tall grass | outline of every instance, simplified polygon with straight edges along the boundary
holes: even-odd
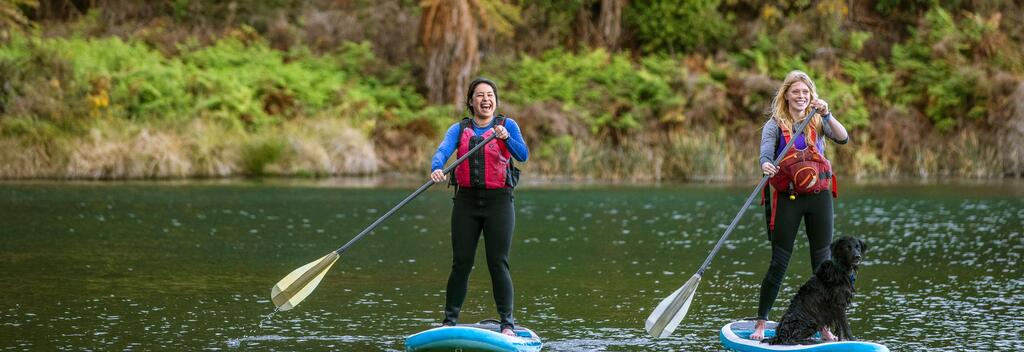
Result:
[[[284,123],[280,129],[270,129],[254,134],[243,134],[215,123],[196,120],[181,129],[162,129],[114,120],[105,120],[94,124],[85,135],[66,135],[45,143],[37,143],[19,138],[0,138],[0,170],[5,178],[110,179],[209,177],[277,175],[321,176],[373,174],[379,171],[379,163],[371,143],[358,131],[337,120]]]

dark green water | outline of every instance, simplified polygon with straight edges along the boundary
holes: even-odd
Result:
[[[306,302],[259,325],[274,308],[269,299],[270,287],[288,272],[339,247],[418,186],[395,188],[352,188],[297,184],[212,184],[0,183],[0,281],[0,350],[402,350],[404,337],[439,322],[450,259],[448,236],[450,191],[439,187],[423,195],[346,253]],[[517,230],[511,258],[519,322],[541,334],[549,351],[624,351],[721,350],[717,335],[722,324],[755,314],[757,289],[770,256],[760,208],[752,208],[708,270],[686,319],[671,338],[654,340],[643,332],[643,320],[660,300],[682,285],[697,270],[753,186],[690,185],[653,187],[532,188],[517,191]],[[850,316],[857,337],[885,344],[895,351],[948,350],[1024,350],[1024,184],[844,186],[837,204],[836,234],[861,236],[871,246],[857,282],[858,292]],[[486,269],[477,265],[462,318],[466,322],[495,317]],[[773,318],[780,316],[794,289],[810,275],[806,239],[801,237]]]

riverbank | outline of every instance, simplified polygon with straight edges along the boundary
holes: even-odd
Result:
[[[500,111],[518,121],[532,154],[523,171],[546,178],[616,182],[689,182],[738,180],[758,177],[757,146],[768,105],[783,76],[792,69],[806,70],[851,136],[849,145],[829,145],[826,150],[840,177],[897,179],[902,178],[1024,178],[1024,71],[1017,23],[1002,18],[1006,5],[953,12],[936,5],[910,11],[904,31],[858,25],[853,16],[841,20],[859,31],[831,26],[803,47],[791,45],[786,33],[800,33],[839,14],[813,8],[778,25],[778,33],[736,23],[735,43],[714,51],[698,48],[682,53],[553,45],[536,50],[493,50],[475,73],[500,82]],[[112,24],[103,20],[121,10],[102,8],[67,23],[46,23],[46,30],[0,32],[0,179],[153,179],[231,177],[325,177],[423,172],[444,131],[464,113],[450,105],[428,101],[421,79],[424,62],[413,55],[387,55],[400,49],[416,53],[414,43],[388,47],[389,41],[336,40],[328,48],[297,40],[283,47],[273,31],[243,24],[209,28],[152,14],[153,20]],[[390,33],[389,38],[407,38],[408,34]]]
[[[188,178],[143,179],[47,179],[43,178],[27,179],[0,179],[0,185],[17,186],[43,186],[56,184],[105,187],[110,186],[204,187],[209,186],[321,188],[354,189],[407,190],[412,191],[428,180],[425,175],[409,173],[384,173],[375,175],[355,176],[303,177],[277,176],[244,177]],[[710,189],[738,189],[736,195],[748,194],[759,181],[759,177],[727,180],[707,180],[644,182],[536,176],[526,172],[516,190],[579,190],[596,189],[677,188],[706,187]],[[906,189],[942,186],[972,190],[991,188],[1019,190],[1020,195],[1024,197],[1024,178],[961,178],[951,177],[929,178],[908,177],[890,178],[867,178],[843,177],[839,179],[841,194],[848,186],[860,189],[866,187],[902,187]],[[431,193],[451,191],[447,184],[437,184],[430,188]]]
[[[430,138],[392,131],[381,132],[385,139],[367,136],[343,120],[331,119],[296,120],[250,132],[196,119],[185,126],[162,127],[112,119],[94,121],[94,125],[78,133],[56,133],[45,139],[30,135],[0,136],[0,179],[97,179],[101,180],[266,177],[326,178],[342,176],[368,176],[392,174],[415,174],[426,169],[437,142]],[[757,172],[751,144],[754,129],[745,138],[729,140],[715,135],[699,135],[654,133],[638,135],[639,141],[630,140],[616,147],[594,140],[577,140],[568,136],[554,140],[527,140],[533,149],[530,161],[518,164],[531,178],[603,183],[718,182],[756,178]],[[996,144],[985,144],[974,132],[962,131],[942,144],[907,150],[902,158],[915,160],[910,171],[892,168],[877,156],[881,153],[860,139],[871,138],[866,132],[855,133],[849,145],[829,145],[827,149],[841,179],[940,179],[949,177],[975,179],[1020,178],[1021,174],[1005,173],[1015,167],[1003,162],[1006,151]],[[523,117],[521,124],[531,123],[532,117]]]

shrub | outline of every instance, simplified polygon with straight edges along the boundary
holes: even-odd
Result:
[[[0,100],[5,108],[0,113],[31,116],[54,120],[102,115],[111,117],[176,125],[197,117],[207,116],[239,128],[259,129],[296,116],[315,116],[332,111],[357,120],[377,118],[387,112],[406,115],[425,106],[425,100],[404,82],[408,68],[378,68],[369,43],[349,43],[326,55],[315,55],[300,46],[286,53],[271,49],[259,38],[244,41],[230,36],[206,47],[188,48],[178,57],[168,57],[140,42],[126,41],[116,37],[98,38],[44,38],[31,36],[14,36],[10,43],[0,48],[0,73],[12,78],[8,83],[9,89],[0,90]]]
[[[559,102],[567,109],[579,109],[592,132],[608,136],[615,144],[629,134],[636,131],[648,121],[655,121],[662,111],[674,103],[678,103],[678,97],[673,94],[669,81],[673,76],[663,77],[648,70],[648,67],[664,72],[664,62],[648,61],[645,66],[635,64],[625,54],[610,54],[602,49],[596,49],[575,54],[560,50],[549,51],[539,58],[524,57],[503,72],[508,72],[499,78],[508,84],[503,97],[507,102],[524,105],[529,102]]]
[[[245,144],[243,148],[241,157],[242,169],[247,175],[256,176],[263,176],[267,166],[278,161],[284,152],[285,148],[285,140],[271,136],[265,136],[265,137],[252,140]]]
[[[667,52],[672,54],[693,51],[709,51],[733,35],[733,26],[717,11],[719,0],[674,1],[670,0],[645,0],[632,2],[625,11],[624,19],[626,24],[634,30],[636,36],[645,52]]]
[[[927,12],[920,27],[913,30],[911,37],[906,43],[893,45],[892,63],[897,79],[894,89],[896,103],[912,105],[921,108],[939,131],[949,131],[966,119],[980,117],[984,112],[980,108],[988,98],[985,89],[979,84],[986,75],[984,70],[971,65],[970,48],[977,44],[978,36],[962,31],[950,14],[940,7],[935,7]]]

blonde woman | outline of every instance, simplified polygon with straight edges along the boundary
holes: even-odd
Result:
[[[812,272],[831,255],[829,247],[833,234],[833,198],[836,194],[834,178],[830,164],[824,156],[825,139],[829,139],[838,144],[847,144],[848,132],[833,114],[825,100],[819,98],[815,85],[806,73],[792,70],[786,77],[773,99],[771,117],[764,126],[761,139],[759,164],[764,173],[771,176],[772,193],[767,204],[768,223],[772,252],[770,265],[761,285],[755,331],[750,335],[751,339],[760,340],[764,338],[765,325],[770,311],[777,297],[789,263],[800,223],[804,222],[810,247]],[[798,172],[794,165],[782,161],[778,167],[772,163],[790,139],[798,135],[792,148],[787,152],[787,156],[804,153],[800,159],[807,160],[807,155],[813,156],[813,161],[799,165],[801,170],[812,169],[814,174],[795,176]],[[810,112],[812,108],[817,109],[803,135],[792,131]],[[835,340],[835,336],[827,328],[820,332],[825,340]]]

